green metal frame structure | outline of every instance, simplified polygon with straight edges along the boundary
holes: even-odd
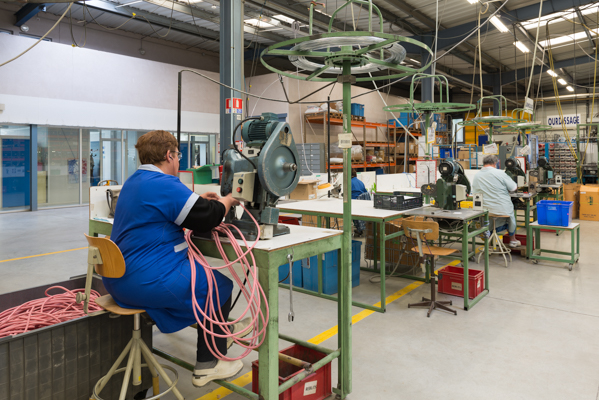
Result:
[[[433,75],[418,73],[413,76],[410,88],[410,98],[409,103],[387,106],[382,109],[387,112],[410,112],[425,113],[425,141],[426,147],[425,156],[430,157],[430,147],[428,141],[428,129],[431,125],[430,118],[432,113],[448,112],[446,113],[457,112],[465,112],[476,108],[474,104],[460,103],[453,103],[449,102],[449,85],[446,77],[441,75]],[[429,101],[418,103],[414,102],[415,83],[423,79],[431,79],[438,84],[440,102],[434,103]],[[443,101],[443,87],[445,86],[445,101]]]
[[[489,240],[486,236],[483,240],[484,262],[484,289],[478,296],[473,299],[469,299],[469,276],[468,272],[470,259],[473,259],[476,253],[476,237],[488,231],[489,217],[488,211],[481,211],[480,213],[464,219],[461,233],[454,233],[440,232],[440,245],[442,245],[441,236],[449,238],[458,238],[454,241],[462,244],[461,255],[457,256],[444,256],[455,260],[461,260],[464,270],[464,309],[469,310],[489,293]],[[432,212],[437,212],[441,209],[431,207],[422,209],[430,211],[427,215],[420,213],[418,209],[407,212],[405,216],[418,215],[423,215],[434,220],[443,219],[443,217],[432,214]],[[423,281],[428,281],[428,276],[424,279],[419,277],[405,276],[407,278]],[[480,222],[480,227],[472,229],[470,228],[476,222]]]
[[[572,223],[573,226],[563,227],[544,225],[540,225],[536,222],[529,225],[530,238],[534,232],[536,244],[533,246],[532,240],[527,242],[527,253],[529,257],[534,263],[538,263],[539,260],[562,262],[567,262],[569,270],[572,271],[574,264],[577,263],[580,257],[580,223]],[[541,237],[540,233],[541,229],[550,230],[554,230],[558,234],[564,231],[570,231],[571,243],[570,252],[565,252],[553,250],[546,250],[541,248]],[[566,258],[560,258],[540,255],[543,253],[554,254],[556,255],[567,256]]]
[[[352,216],[351,220],[361,220],[374,223],[374,241],[375,245],[374,256],[374,266],[377,262],[377,244],[379,250],[380,258],[380,265],[384,266],[386,262],[385,257],[385,251],[381,251],[380,249],[385,249],[385,242],[399,237],[404,235],[403,230],[390,234],[385,234],[385,224],[389,222],[404,218],[406,214],[400,214],[396,216],[387,218],[367,217],[362,216],[356,217]],[[381,280],[380,285],[380,298],[381,306],[377,307],[372,305],[352,300],[352,305],[358,307],[384,313],[386,310],[386,289],[385,285],[386,279],[385,268],[381,268],[380,271]],[[335,296],[322,293],[323,284],[322,279],[322,257],[318,257],[318,292],[311,291],[301,288],[294,287],[293,290],[299,292],[335,301],[341,301],[341,299]],[[329,218],[336,218],[342,215],[341,213],[329,213],[314,211],[301,211],[294,209],[286,209],[282,205],[279,212],[316,216],[317,218],[317,227],[322,227],[322,217]],[[367,268],[362,267],[361,270],[373,272],[379,272],[375,269]],[[289,285],[280,283],[281,287],[288,288]],[[351,265],[351,258],[350,261],[348,265]]]
[[[525,120],[504,116],[502,116],[503,110],[507,110],[507,99],[501,95],[494,95],[490,96],[483,96],[477,101],[478,107],[478,111],[475,117],[471,120],[463,121],[457,124],[464,126],[479,126],[484,129],[483,125],[488,125],[488,129],[489,141],[491,141],[493,137],[493,129],[499,125],[499,127],[507,125],[511,125],[522,122],[525,122]],[[481,115],[483,103],[485,99],[490,99],[499,103],[499,116],[478,116]]]

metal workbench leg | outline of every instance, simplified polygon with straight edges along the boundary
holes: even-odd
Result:
[[[382,312],[386,312],[386,287],[385,283],[386,273],[386,254],[385,231],[385,222],[381,222],[379,225],[379,237],[380,259],[380,269],[381,285],[380,289],[381,301],[381,306]]]
[[[484,289],[488,291],[489,291],[489,238],[486,234],[484,240],[484,261],[485,259],[484,266]],[[488,213],[486,213],[484,218],[484,222],[485,226],[488,226]]]
[[[278,280],[278,266],[270,266],[259,268],[259,283],[265,292],[266,298],[270,312],[268,325],[266,328],[265,338],[263,343],[259,348],[259,379],[260,395],[265,399],[279,399],[278,389],[279,385],[278,353],[279,337],[278,339],[279,325],[279,311]],[[266,316],[266,304],[262,303],[261,306],[262,311]]]
[[[469,287],[468,283],[469,279],[468,267],[469,267],[468,247],[469,243],[468,238],[468,221],[464,221],[463,225],[462,238],[462,260],[464,276],[463,292],[464,296],[464,309],[468,311],[469,299]]]
[[[322,260],[323,256],[319,253],[317,256],[317,265],[318,273],[317,271],[318,281],[318,293],[321,294],[323,293],[323,275]],[[321,222],[322,217],[320,216],[321,215],[317,216],[317,227],[320,228],[322,227],[322,220]],[[326,218],[327,224],[330,228],[330,218]],[[303,274],[303,270],[302,268],[302,272]]]
[[[577,235],[576,233],[577,238],[576,243],[577,243],[576,248],[577,248],[576,252],[579,258],[580,256],[580,225],[576,227]]]
[[[576,262],[575,243],[575,234],[574,230],[570,230],[571,242],[571,264],[573,264]]]
[[[526,258],[528,259],[530,256],[530,248],[529,244],[531,243],[532,239],[529,228],[530,222],[530,201],[529,199],[526,203],[525,216],[525,221],[526,241],[527,239],[526,248]]]

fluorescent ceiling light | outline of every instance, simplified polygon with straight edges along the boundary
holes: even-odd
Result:
[[[560,78],[559,77],[558,81],[560,84],[564,85],[568,84],[567,83],[564,79]]]
[[[525,53],[529,53],[530,51],[527,46],[522,43],[521,41],[518,41],[513,43],[521,52]]]
[[[547,69],[547,72],[550,76],[555,77],[559,76],[553,71],[549,69],[548,71]]]
[[[410,58],[409,60],[415,63],[420,64],[420,61],[418,61],[414,59],[412,59]]]
[[[256,27],[263,28],[269,28],[274,26],[274,25],[264,21],[266,20],[270,21],[270,19],[266,18],[263,17],[260,21],[257,19],[250,19],[243,21],[246,23]]]
[[[144,0],[135,0],[137,1],[133,1],[128,3],[117,5],[115,8],[126,6],[133,4],[142,2]]]
[[[574,90],[571,86],[567,86],[566,89],[571,92],[575,91]]]
[[[572,20],[574,20],[578,18],[577,12],[573,9],[569,9],[562,12],[553,13],[540,18],[541,24],[543,27],[547,21],[550,21],[547,23],[552,24],[565,21],[565,18]],[[522,22],[522,26],[526,29],[536,29],[539,19],[538,17],[533,19]],[[597,13],[597,7],[589,7],[581,10],[582,15],[595,14]],[[555,18],[560,16],[564,18]]]
[[[478,0],[469,0],[467,1],[471,4],[475,4],[478,3]]]
[[[295,20],[289,17],[280,14],[278,15],[274,15],[273,17],[281,21],[283,21],[289,24],[292,24]]]
[[[497,16],[493,16],[490,20],[490,21],[500,32],[504,33],[509,31],[509,30]]]
[[[579,40],[586,38],[586,32],[582,31],[584,32],[579,32],[572,35],[566,35],[539,42],[542,47],[547,47],[549,43],[553,46]],[[597,35],[598,28],[594,30],[588,30],[593,35]]]
[[[314,12],[315,11],[329,17],[331,17],[331,15],[326,13],[325,12],[320,10],[316,8],[314,8]]]

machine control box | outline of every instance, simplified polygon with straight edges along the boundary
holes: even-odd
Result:
[[[478,211],[483,211],[483,195],[480,193],[475,193],[477,194],[473,194],[473,210]]]
[[[254,194],[254,184],[255,180],[256,172],[239,172],[234,174],[233,180],[232,197],[240,201],[254,202],[253,198]]]
[[[242,151],[242,154],[249,158],[250,157],[256,157],[259,155],[260,151],[260,149],[251,147],[244,147]]]
[[[467,199],[467,193],[466,186],[461,184],[456,184],[455,187],[455,201],[459,202]]]

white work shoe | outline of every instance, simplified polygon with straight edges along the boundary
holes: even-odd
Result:
[[[514,248],[519,247],[521,246],[521,242],[518,240],[511,240],[509,244],[509,247]]]
[[[243,363],[239,360],[233,361],[228,361],[218,360],[217,365],[213,368],[204,369],[200,370],[194,369],[192,380],[192,384],[197,387],[202,387],[214,380],[231,378],[241,371],[243,367]]]
[[[233,325],[233,333],[237,334],[238,332],[242,332],[241,335],[236,335],[239,337],[238,338],[247,336],[248,334],[252,332],[253,328],[253,325],[249,325],[251,324],[251,319],[252,318],[248,317],[237,323]],[[230,348],[234,342],[233,338],[227,338],[227,348]]]

